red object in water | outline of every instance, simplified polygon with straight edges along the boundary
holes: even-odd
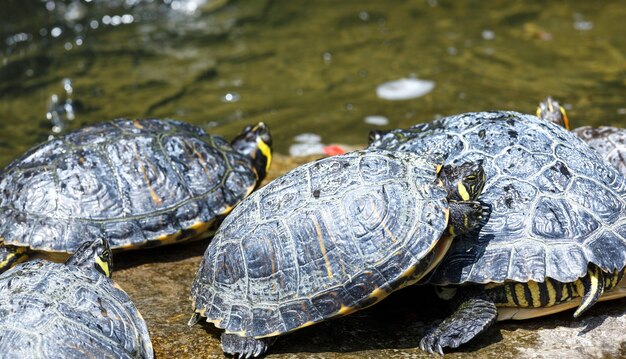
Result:
[[[344,149],[337,145],[329,145],[323,147],[323,151],[326,155],[331,156],[347,153],[346,152]]]

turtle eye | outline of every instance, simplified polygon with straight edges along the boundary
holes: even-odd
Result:
[[[101,259],[105,261],[108,261],[110,258],[110,251],[108,250],[103,251],[100,255]]]

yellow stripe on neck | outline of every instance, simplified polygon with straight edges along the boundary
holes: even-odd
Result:
[[[266,173],[268,172],[271,164],[272,158],[272,152],[270,147],[259,137],[257,137],[256,142],[258,147],[262,154],[266,159],[266,165],[265,169]]]
[[[470,200],[470,195],[465,186],[462,182],[458,182],[457,186],[458,192],[461,197],[464,201],[466,201]]]
[[[98,255],[95,256],[96,262],[96,264],[103,270],[104,274],[108,277],[112,276],[111,275],[109,266],[107,262],[102,260],[101,259]]]

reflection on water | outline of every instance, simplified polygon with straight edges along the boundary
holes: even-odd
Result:
[[[567,105],[574,127],[586,124],[626,124],[626,36],[626,4],[615,2],[466,1],[462,2],[428,0],[387,2],[375,1],[307,2],[288,0],[64,0],[5,0],[0,18],[0,163],[5,163],[35,143],[80,126],[117,117],[172,117],[192,122],[232,138],[245,124],[263,121],[271,126],[278,152],[287,153],[300,142],[293,138],[302,133],[314,133],[324,140],[308,147],[335,143],[353,145],[365,144],[369,129],[406,126],[444,115],[475,110],[510,109],[531,112],[544,95],[553,95]],[[377,96],[377,86],[402,78],[426,79],[437,85],[415,98],[391,102]]]

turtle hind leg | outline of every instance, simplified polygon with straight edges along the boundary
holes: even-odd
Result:
[[[222,349],[225,353],[234,355],[238,358],[245,358],[245,359],[258,357],[266,352],[271,344],[274,342],[275,338],[262,338],[258,339],[250,337],[243,337],[235,334],[223,333],[221,336],[221,343]]]
[[[30,251],[27,247],[23,247],[8,245],[0,244],[0,273],[4,272],[15,265],[24,261],[30,256]]]
[[[497,309],[493,300],[483,293],[473,293],[472,295],[468,295],[461,298],[453,314],[445,319],[422,338],[420,342],[420,348],[431,353],[438,353],[443,355],[443,348],[448,347],[455,348],[470,340],[490,327],[497,320]]]
[[[575,282],[575,287],[578,293],[581,297],[581,302],[573,316],[576,318],[583,314],[587,310],[597,302],[604,292],[604,285],[605,283],[603,271],[598,267],[596,265],[590,264],[588,270],[587,275]]]

